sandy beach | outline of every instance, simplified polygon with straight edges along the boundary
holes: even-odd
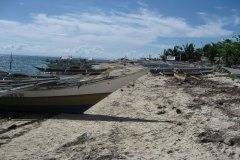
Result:
[[[0,160],[21,159],[46,159],[50,160],[59,159],[99,159],[175,159],[184,160],[193,159],[197,160],[204,159],[215,160],[240,159],[240,100],[239,96],[240,92],[240,81],[212,74],[202,77],[200,81],[192,78],[185,82],[179,81],[173,77],[163,76],[155,76],[148,74],[140,78],[119,89],[101,101],[83,114],[18,114],[0,115],[3,117],[0,121]],[[117,75],[125,74],[127,69],[130,74],[139,70],[139,67],[126,66],[114,71],[110,74]]]

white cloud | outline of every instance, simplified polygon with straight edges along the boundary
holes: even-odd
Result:
[[[173,48],[174,46],[174,44],[151,44],[150,46],[157,48],[164,49]],[[176,44],[175,43],[175,45],[176,45]]]
[[[105,54],[106,54],[104,49],[101,47],[94,46],[90,46],[84,45],[86,46],[80,46],[73,48],[67,48],[65,51],[66,53],[74,56],[89,57],[91,54],[94,57],[100,57]]]
[[[149,6],[147,4],[140,1],[138,1],[137,4],[141,7],[147,8]]]
[[[215,8],[218,10],[222,10],[226,8],[222,6],[216,6]]]
[[[234,20],[235,25],[240,25],[240,16],[236,16],[235,15]]]
[[[192,26],[187,23],[185,19],[177,17],[166,17],[152,12],[145,8],[142,8],[140,12],[127,14],[113,11],[109,13],[91,13],[69,14],[58,16],[51,16],[44,14],[32,14],[32,22],[28,23],[24,23],[6,20],[0,20],[0,49],[4,51],[4,46],[10,45],[17,46],[20,44],[29,44],[22,47],[21,50],[23,53],[48,55],[77,54],[91,57],[98,56],[108,56],[112,54],[116,54],[112,57],[120,56],[124,53],[128,53],[131,51],[144,46],[149,46],[153,43],[155,44],[156,40],[160,38],[177,38],[214,37],[225,36],[232,33],[231,31],[224,29],[225,24],[223,20],[219,19],[206,20],[204,24],[197,26]],[[203,16],[207,16],[204,12],[199,14]],[[159,44],[160,47],[164,45]]]

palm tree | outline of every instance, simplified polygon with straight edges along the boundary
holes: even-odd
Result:
[[[188,44],[188,43],[185,45],[183,45],[183,54],[185,54],[185,58],[187,58],[184,60],[194,59],[194,52],[195,48],[193,47],[195,47],[192,43]]]
[[[177,57],[176,58],[176,60],[180,60],[181,61],[182,47],[176,45],[175,47],[174,45],[173,52],[173,56]]]

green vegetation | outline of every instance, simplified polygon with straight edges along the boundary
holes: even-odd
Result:
[[[240,64],[240,35],[233,37],[229,39],[226,39],[220,42],[215,43],[207,44],[201,48],[195,48],[195,45],[192,43],[181,46],[175,46],[172,48],[166,49],[161,57],[164,61],[165,60],[167,56],[172,55],[170,56],[175,56],[177,61],[179,61],[200,60],[202,56],[208,57],[207,58],[211,61],[217,61],[216,57],[217,58],[219,58],[218,62],[226,64],[228,66],[233,65]]]

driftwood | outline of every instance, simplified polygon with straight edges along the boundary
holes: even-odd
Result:
[[[187,77],[187,74],[185,73],[174,73],[174,77],[178,79],[178,80],[185,81]]]
[[[164,74],[161,72],[158,73],[163,76]]]
[[[199,81],[201,80],[201,79],[195,76],[191,75],[189,76]]]
[[[197,77],[192,75],[185,72],[176,72],[175,74],[174,72],[174,77],[181,81],[185,81],[188,77],[194,78],[196,80],[200,81],[201,79]]]

